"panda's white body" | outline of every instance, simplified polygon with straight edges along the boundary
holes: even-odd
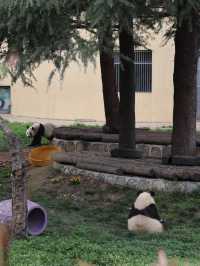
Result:
[[[32,126],[29,127],[26,132],[27,137],[32,138],[32,141],[31,146],[40,145],[41,143],[41,138],[44,137],[48,139],[48,140],[52,140],[53,138],[53,134],[55,127],[53,124],[49,123],[44,124],[38,123],[33,123]]]
[[[163,225],[159,219],[152,218],[148,216],[140,214],[132,216],[128,220],[128,230],[134,232],[143,233],[141,232],[154,233],[159,233],[163,232],[164,228]],[[137,198],[134,204],[134,207],[135,209],[140,211],[151,205],[155,205],[155,202],[153,196],[148,192],[142,192]]]

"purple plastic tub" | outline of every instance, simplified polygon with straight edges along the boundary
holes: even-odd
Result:
[[[43,233],[47,226],[47,213],[45,209],[43,207],[36,203],[28,200],[27,203],[28,207],[27,222],[27,231],[29,235],[35,236],[39,235]],[[11,221],[12,217],[12,201],[10,198],[9,200],[5,200],[0,202],[0,222],[3,223],[7,223]]]

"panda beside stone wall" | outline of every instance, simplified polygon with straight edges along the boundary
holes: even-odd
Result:
[[[53,139],[54,135],[54,131],[55,127],[53,124],[49,123],[44,124],[40,123],[34,123],[29,127],[28,127],[26,132],[26,136],[32,139],[32,141],[30,145],[28,146],[40,146],[41,144],[42,136],[50,141]]]

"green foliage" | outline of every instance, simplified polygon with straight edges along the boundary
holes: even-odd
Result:
[[[72,61],[82,62],[86,67],[89,61],[94,63],[99,46],[103,44],[101,42],[106,36],[107,30],[111,28],[111,35],[114,43],[118,36],[118,31],[122,28],[129,30],[129,24],[128,19],[132,16],[134,23],[134,40],[136,44],[144,44],[148,35],[146,30],[149,28],[159,31],[163,22],[163,18],[168,18],[171,24],[170,30],[166,32],[167,37],[173,36],[176,27],[182,26],[183,21],[187,23],[190,30],[192,30],[193,22],[197,20],[199,24],[199,18],[198,13],[200,9],[200,1],[194,0],[187,1],[179,0],[153,0],[145,1],[137,0],[133,1],[129,0],[53,0],[46,1],[42,0],[7,0],[9,1],[0,0],[0,62],[7,62],[9,57],[12,53],[16,53],[19,58],[16,68],[9,70],[13,81],[16,81],[20,76],[26,85],[31,85],[34,78],[33,71],[44,61],[49,61],[53,63],[55,68],[49,75],[49,83],[57,70],[62,78],[66,69]]]
[[[105,32],[108,28],[112,28],[114,41],[118,37],[117,32],[119,28],[119,20],[120,22],[120,27],[129,28],[128,17],[134,17],[134,30],[138,30],[144,22],[149,27],[153,27],[155,20],[153,17],[156,13],[152,11],[151,5],[147,5],[145,1],[137,0],[133,1],[127,0],[80,0],[52,0],[48,1],[40,0],[7,0],[9,1],[0,0],[0,61],[7,62],[9,57],[12,53],[16,53],[19,58],[16,68],[10,70],[10,74],[14,82],[21,77],[25,85],[31,85],[34,78],[33,72],[38,65],[45,60],[53,62],[55,68],[49,76],[49,82],[58,70],[62,79],[65,69],[68,67],[71,61],[82,62],[86,67],[89,61],[95,62],[96,54],[99,48],[99,37],[104,37]],[[135,34],[135,41],[140,44],[144,38],[143,33],[145,32],[144,27],[139,34]]]
[[[189,0],[185,1],[181,0],[168,0],[164,2],[163,7],[167,15],[167,16],[171,18],[172,26],[166,33],[166,36],[169,38],[173,37],[175,32],[177,28],[181,27],[184,24],[186,30],[191,31],[196,30],[198,27],[198,32],[200,29],[200,22],[199,15],[200,5],[200,1],[198,0]]]
[[[8,70],[5,64],[0,63],[0,79],[1,79],[5,78],[8,73]]]
[[[17,51],[19,56],[19,60],[15,71],[11,73],[14,81],[21,76],[25,84],[30,85],[34,69],[42,62],[46,60],[51,61],[62,76],[65,69],[71,61],[77,61],[81,60],[86,65],[89,60],[93,60],[96,49],[95,43],[92,38],[85,38],[78,29],[80,21],[80,16],[81,14],[77,6],[72,2],[76,1],[66,1],[60,0],[54,1],[32,0],[20,1],[10,0],[5,3],[4,1],[0,1],[0,14],[1,18],[0,25],[0,43],[6,44],[8,45],[7,49],[2,50],[0,54],[2,60],[6,60],[7,56],[14,51]]]

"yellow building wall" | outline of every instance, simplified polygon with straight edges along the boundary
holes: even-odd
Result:
[[[150,123],[157,124],[155,123],[172,124],[173,106],[173,75],[174,53],[174,45],[172,41],[170,41],[164,45],[162,36],[160,35],[153,39],[147,47],[152,50],[152,92],[140,92],[136,93],[136,121],[141,123]]]
[[[34,82],[34,88],[26,87],[19,81],[11,87],[11,91],[12,97],[11,102],[12,106],[11,109],[13,115],[20,116],[25,116],[54,119],[79,120],[84,119],[82,120],[104,121],[104,113],[100,74],[99,65],[95,68],[92,65],[88,67],[87,71],[76,64],[72,64],[67,70],[63,81],[60,81],[59,77],[54,77],[49,87],[48,86],[48,78],[52,68],[51,64],[43,63],[37,70],[35,74],[38,82]],[[7,80],[2,80],[0,85],[4,85],[10,82]]]
[[[48,85],[48,77],[52,68],[51,64],[44,63],[36,70],[35,75],[38,81],[34,83],[35,89],[28,87],[24,87],[20,81],[11,86],[11,111],[13,115],[53,119],[57,119],[87,121],[94,121],[101,122],[105,121],[101,79],[99,61],[98,57],[95,69],[91,64],[86,71],[82,66],[72,63],[66,71],[64,80],[60,82],[58,77],[54,77],[49,88]],[[161,35],[153,37],[147,47],[152,50],[152,92],[136,92],[136,123],[153,124],[159,123],[168,124],[172,123],[173,100],[173,71],[174,49],[172,40],[163,47],[163,39]],[[10,85],[9,80],[1,80],[0,85]]]

